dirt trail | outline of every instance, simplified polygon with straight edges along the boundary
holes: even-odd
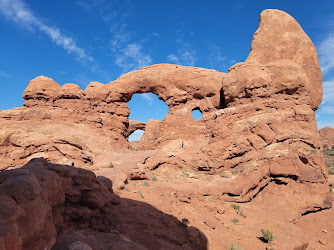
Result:
[[[135,151],[128,150],[123,152],[114,152],[109,155],[106,161],[102,162],[95,166],[95,170],[94,171],[97,176],[104,176],[110,179],[114,182],[117,180],[127,178],[131,170],[137,167],[138,163],[142,162],[148,157],[153,157],[162,153],[160,150]],[[112,162],[112,168],[110,165]]]

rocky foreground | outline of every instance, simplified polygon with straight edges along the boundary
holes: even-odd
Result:
[[[332,207],[333,195],[330,191],[328,172],[324,163],[323,146],[316,124],[315,113],[322,100],[322,76],[315,47],[298,23],[290,15],[278,10],[266,10],[261,13],[259,28],[254,35],[249,56],[246,61],[232,66],[228,74],[206,69],[166,64],[149,66],[126,74],[106,85],[96,82],[90,83],[84,91],[74,84],[61,86],[52,79],[42,76],[32,79],[23,94],[24,107],[0,112],[0,171],[0,203],[0,249],[168,249],[275,249],[334,249],[334,211]],[[147,124],[128,120],[130,110],[127,103],[134,93],[154,93],[169,106],[169,112],[162,122],[150,120]],[[128,143],[128,136],[138,128],[146,131],[138,143]],[[191,115],[193,109],[201,110],[203,117],[196,122]],[[184,142],[184,148],[179,147],[180,140]],[[51,163],[72,165],[66,166]]]

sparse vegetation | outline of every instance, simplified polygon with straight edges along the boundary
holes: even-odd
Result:
[[[143,197],[144,199],[144,196],[141,190],[139,190],[138,193],[142,199]]]
[[[231,173],[233,176],[238,174],[238,170],[232,170]]]
[[[189,169],[181,168],[179,174],[180,175],[184,177],[188,177],[197,179],[202,177],[206,174],[203,173],[200,173],[196,171]]]
[[[324,150],[324,155],[330,156],[334,156],[334,152],[333,148],[330,150]]]
[[[243,249],[239,243],[235,243],[233,242],[228,249],[229,250],[242,250]]]
[[[181,175],[183,176],[187,176],[188,174],[187,175],[187,170],[183,168],[180,170]]]
[[[110,167],[108,168],[114,168],[114,166],[112,162],[110,162],[108,166]]]
[[[210,202],[215,202],[216,198],[211,196],[212,197],[208,196],[205,196],[204,199],[205,201]]]
[[[189,223],[189,220],[187,218],[183,218],[181,222],[181,225],[185,227],[187,227]]]
[[[239,220],[240,219],[234,218],[230,221],[232,221],[232,223],[236,224],[237,222],[238,224]]]
[[[155,176],[153,176],[152,179],[152,181],[157,181],[157,177]]]
[[[240,210],[240,206],[239,205],[234,203],[235,204],[231,204],[231,207],[236,210]]]
[[[333,148],[330,150],[325,150],[323,151],[325,160],[325,164],[328,170],[328,172],[330,175],[334,175],[334,150]]]
[[[262,229],[261,230],[262,236],[262,240],[267,243],[268,243],[272,241],[274,237],[272,232],[267,229],[268,230]]]
[[[143,186],[149,186],[149,182],[145,181],[143,184]]]
[[[232,206],[231,207],[235,210],[236,210],[237,214],[238,214],[243,217],[246,218],[246,217],[243,213],[239,205],[235,203],[230,205]]]
[[[134,148],[130,145],[129,144],[129,149],[132,151],[137,151],[139,150]]]

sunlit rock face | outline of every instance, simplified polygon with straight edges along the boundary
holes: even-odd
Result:
[[[320,134],[323,144],[324,149],[328,150],[332,150],[334,145],[334,129],[330,127],[325,127],[319,130]]]
[[[226,176],[237,173],[236,177],[200,192],[218,196],[225,201],[255,202],[260,199],[263,204],[274,207],[278,201],[289,205],[280,208],[279,216],[292,220],[307,212],[331,206],[327,181],[328,175],[323,162],[322,147],[314,113],[322,99],[322,76],[315,47],[298,23],[287,13],[277,10],[266,10],[261,13],[259,28],[254,35],[249,56],[246,61],[234,65],[225,73],[207,69],[167,64],[154,65],[130,72],[107,84],[91,82],[84,91],[74,84],[66,84],[62,87],[50,78],[41,76],[31,80],[23,95],[24,107],[0,112],[0,169],[15,167],[37,156],[44,157],[57,163],[74,163],[79,166],[93,167],[103,161],[110,152],[129,150],[128,136],[138,127],[146,131],[141,140],[135,144],[138,150],[161,150],[159,157],[149,158],[141,164],[150,171],[165,164]],[[150,93],[155,94],[169,106],[169,112],[162,121],[150,121],[146,124],[129,122],[130,111],[127,103],[135,93]],[[196,122],[190,113],[195,109],[201,111],[203,117]]]

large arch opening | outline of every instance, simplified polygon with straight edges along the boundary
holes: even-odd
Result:
[[[158,96],[152,93],[144,93],[142,94],[134,94],[131,99],[128,103],[130,110],[129,120],[134,121],[138,121],[143,123],[147,123],[150,119],[162,121],[166,116],[168,114],[169,108],[164,102],[158,98]],[[129,135],[129,141],[139,141],[144,133],[144,130],[138,129]]]
[[[140,129],[135,130],[131,135],[130,134],[128,141],[129,139],[129,142],[135,141],[139,141],[144,133],[145,133],[145,131]]]

